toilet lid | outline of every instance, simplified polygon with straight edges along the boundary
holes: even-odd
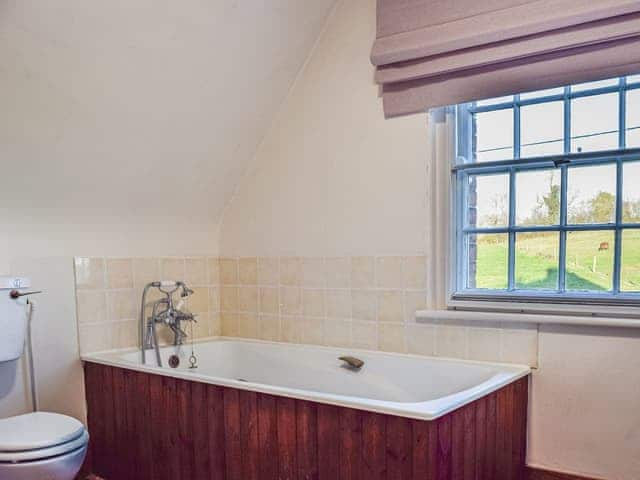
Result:
[[[86,450],[89,440],[89,436],[87,432],[83,431],[80,436],[71,441],[46,448],[16,452],[0,452],[0,464],[6,463],[17,464],[15,463],[35,462],[74,453],[80,450]]]
[[[28,414],[12,417],[0,420],[0,452],[19,452],[50,447],[77,439],[84,431],[84,425],[76,419],[63,415],[44,412],[36,412]]]

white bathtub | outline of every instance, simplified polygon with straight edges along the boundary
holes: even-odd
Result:
[[[194,370],[187,368],[191,346],[182,346],[180,368],[172,369],[167,366],[167,358],[176,352],[175,346],[162,348],[163,368],[155,367],[155,352],[147,351],[147,365],[142,365],[140,352],[131,350],[85,355],[82,360],[113,366],[247,390],[425,420],[433,420],[531,373],[527,366],[467,361],[368,351],[346,348],[336,348],[224,338],[218,338],[195,344],[195,350],[198,360],[198,368]],[[338,358],[344,355],[354,356],[366,362],[361,370],[356,372],[345,369]]]

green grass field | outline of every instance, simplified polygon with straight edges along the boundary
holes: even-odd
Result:
[[[609,291],[612,287],[614,240],[612,232],[571,232],[567,239],[567,290]],[[531,233],[518,235],[516,243],[516,287],[523,289],[557,289],[558,271],[558,233]],[[478,235],[476,287],[481,288],[503,289],[507,287],[507,266],[508,248],[506,235]],[[623,237],[622,267],[621,290],[626,291],[640,291],[640,230],[628,230]]]

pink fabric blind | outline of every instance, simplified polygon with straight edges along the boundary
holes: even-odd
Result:
[[[422,112],[428,108],[485,98],[640,72],[640,0],[378,0],[378,29],[371,57],[376,69],[376,81],[381,84],[385,114],[390,117]]]

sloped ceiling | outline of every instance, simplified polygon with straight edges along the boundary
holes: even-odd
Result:
[[[0,0],[0,208],[77,210],[114,215],[130,213],[185,215],[216,221],[315,42],[335,0],[115,0]]]

